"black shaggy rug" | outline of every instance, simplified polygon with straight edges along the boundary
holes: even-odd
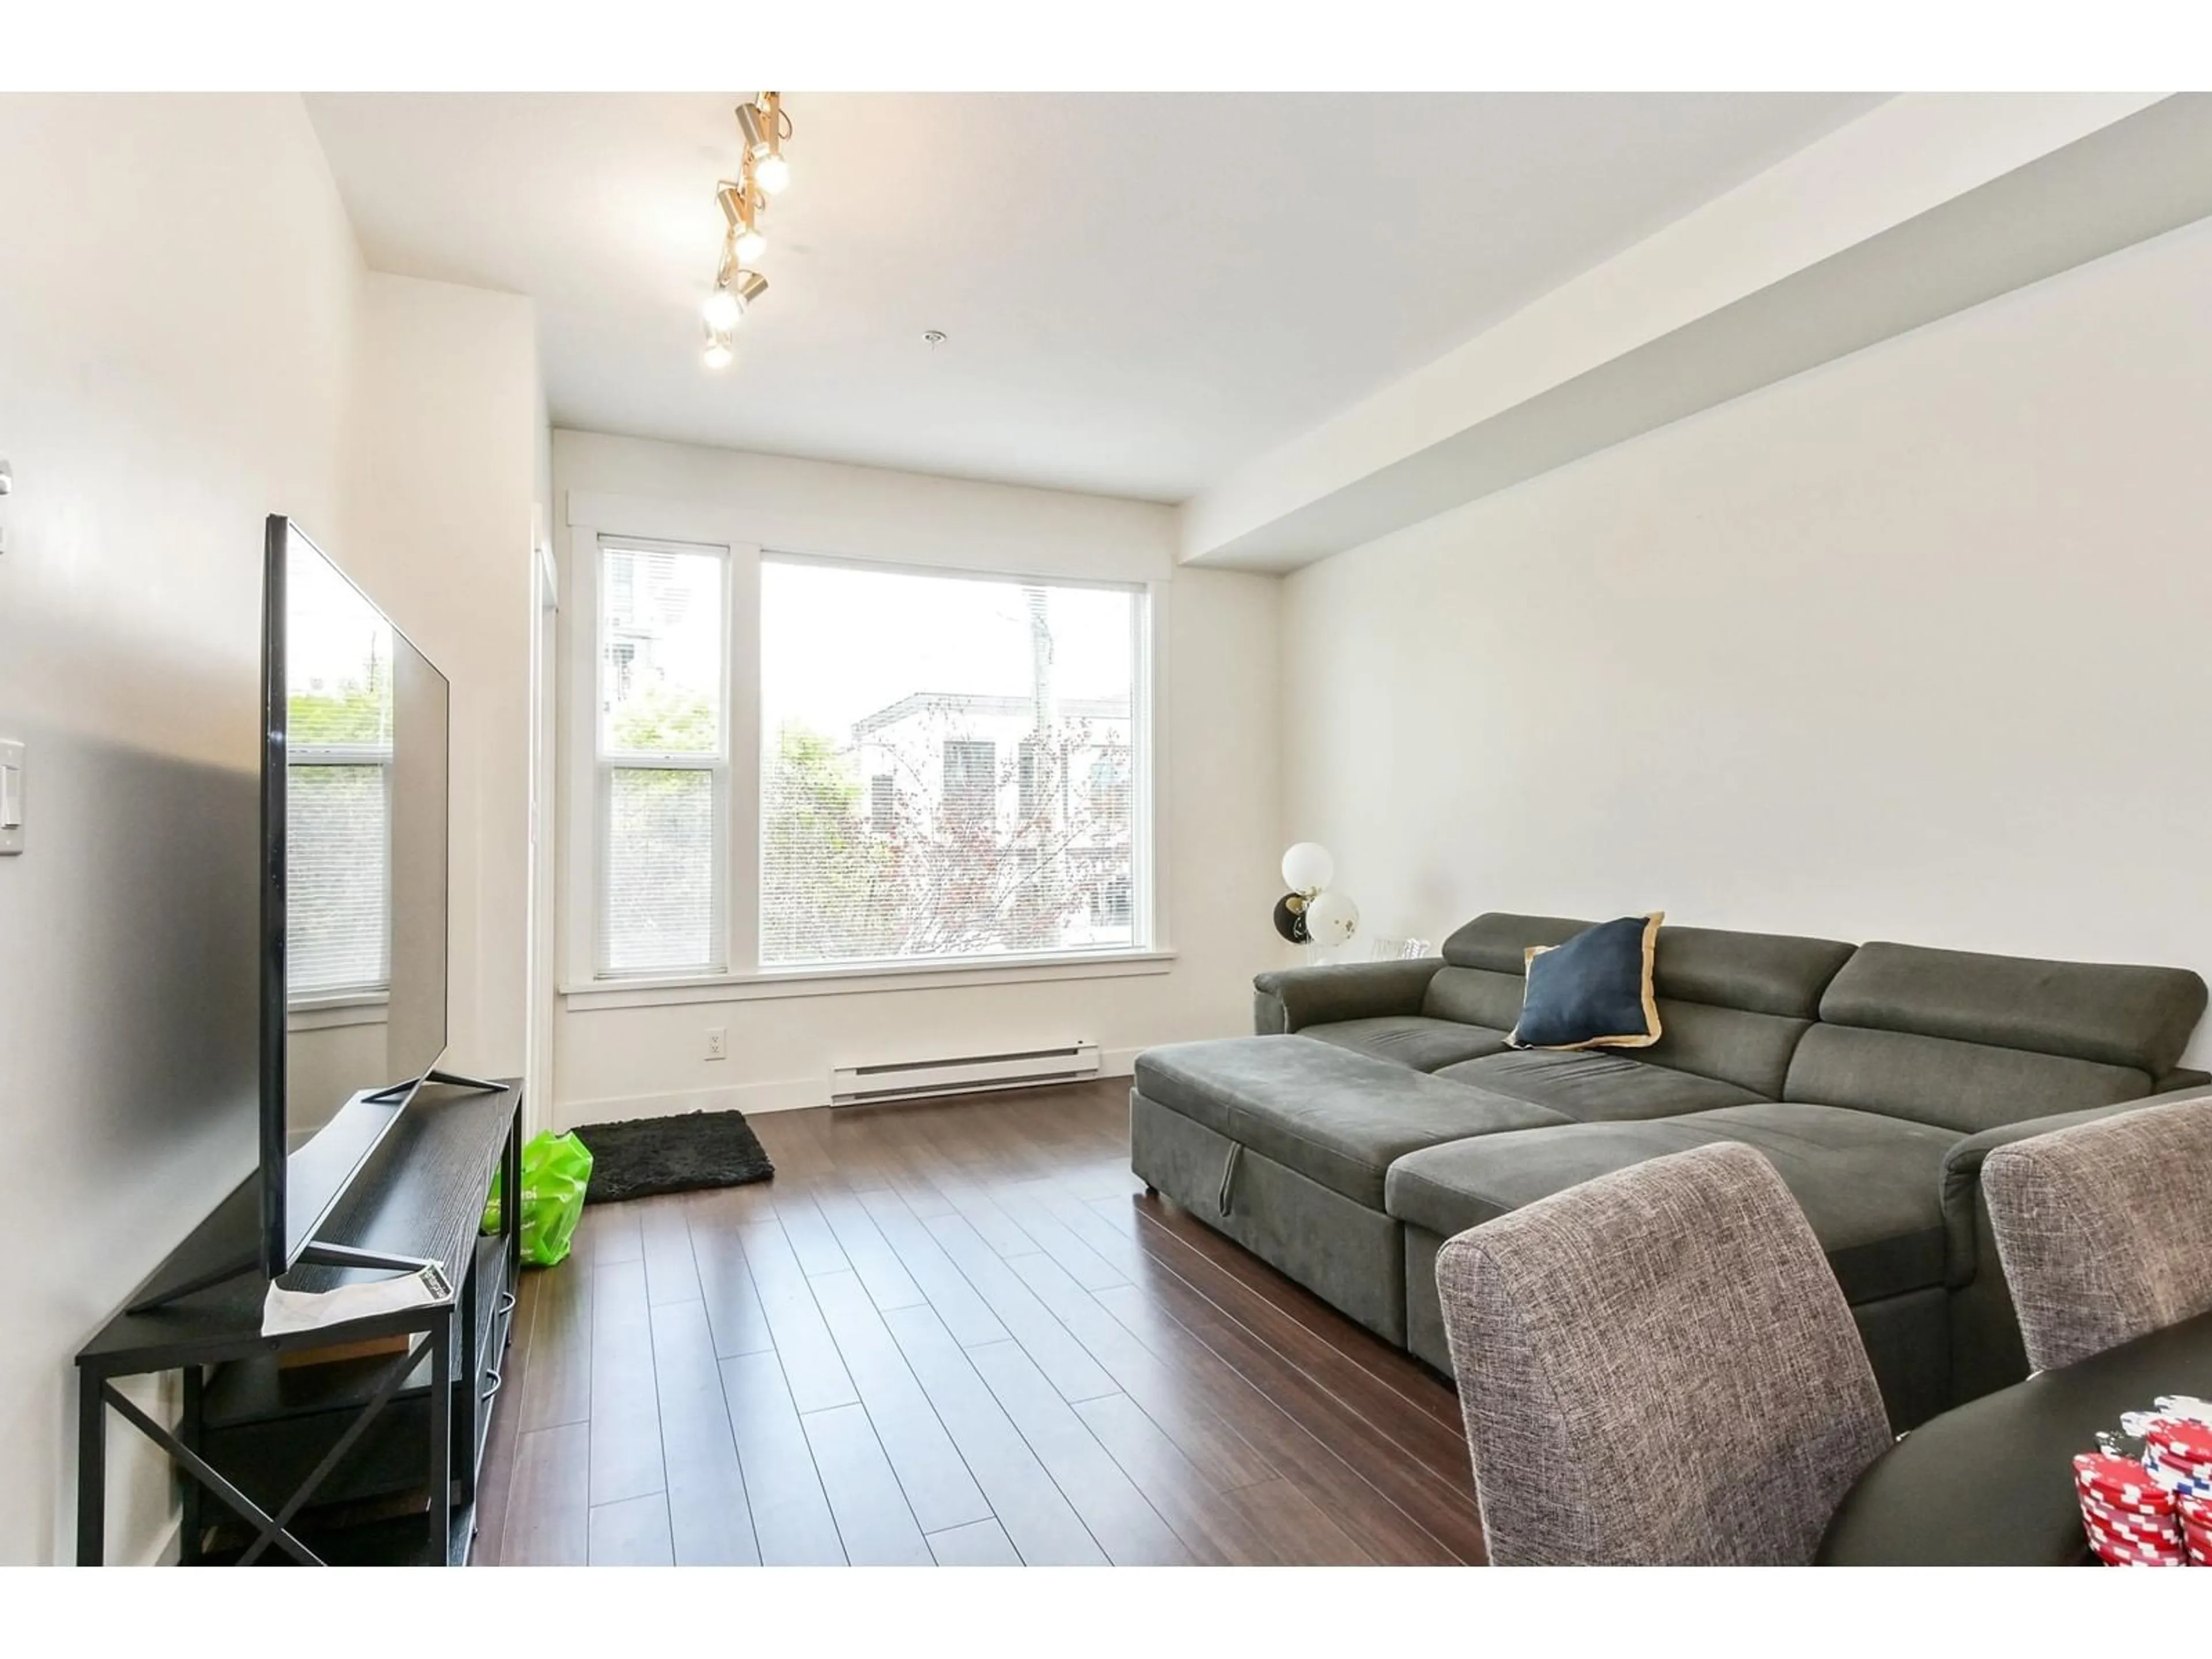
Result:
[[[741,1112],[732,1110],[577,1127],[574,1133],[592,1153],[593,1164],[586,1197],[586,1204],[608,1203],[663,1194],[763,1182],[774,1176],[774,1165]]]

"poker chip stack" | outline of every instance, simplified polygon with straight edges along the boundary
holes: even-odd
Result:
[[[2212,1497],[2212,1424],[2178,1415],[2160,1415],[2151,1419],[2142,1425],[2143,1465],[2154,1481],[2178,1495],[2201,1498]]]
[[[2177,1511],[2181,1525],[2186,1553],[2191,1564],[2199,1566],[2212,1566],[2212,1499],[2184,1495],[2177,1498]]]
[[[2097,1558],[2110,1565],[2182,1566],[2191,1559],[2177,1513],[2175,1494],[2160,1484],[2141,1461],[2095,1453],[2075,1457],[2076,1492],[2087,1537]]]
[[[2184,1416],[2168,1415],[2152,1419],[2143,1425],[2143,1465],[2148,1476],[2173,1496],[2177,1522],[2188,1559],[2196,1565],[2212,1565],[2212,1424]]]

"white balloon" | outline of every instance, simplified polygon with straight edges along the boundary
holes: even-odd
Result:
[[[1324,891],[1312,901],[1306,912],[1309,933],[1315,941],[1328,945],[1339,945],[1349,940],[1357,930],[1359,917],[1356,904],[1346,896],[1340,892]]]
[[[1327,887],[1334,874],[1333,859],[1325,848],[1310,842],[1295,844],[1285,853],[1280,871],[1286,887],[1293,891],[1310,896]]]

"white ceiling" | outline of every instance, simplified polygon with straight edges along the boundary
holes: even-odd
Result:
[[[719,375],[702,366],[697,314],[722,230],[713,190],[735,162],[734,94],[313,94],[307,105],[369,263],[376,269],[529,294],[538,303],[549,398],[556,425],[1172,501],[1458,345],[1509,313],[1873,106],[1875,95],[1700,94],[880,94],[790,93],[792,184],[769,213],[769,290],[740,332],[738,365]]]

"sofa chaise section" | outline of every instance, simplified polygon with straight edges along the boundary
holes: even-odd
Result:
[[[1398,1224],[1383,1213],[1385,1178],[1391,1165],[1406,1153],[1449,1140],[1566,1122],[1548,1108],[1436,1079],[1406,1066],[1303,1036],[1272,1036],[1182,1043],[1146,1051],[1137,1058],[1132,1101],[1132,1168],[1144,1180],[1379,1334],[1405,1346],[1403,1251]]]
[[[1946,1221],[1941,1200],[1942,1162],[1957,1138],[1948,1131],[1882,1115],[1806,1103],[1761,1103],[1656,1120],[1583,1124],[1522,1131],[1443,1144],[1406,1156],[1393,1165],[1387,1185],[1386,1212],[1406,1224],[1408,1348],[1441,1370],[1450,1368],[1434,1285],[1434,1255],[1445,1238],[1541,1198],[1650,1158],[1703,1146],[1730,1142],[1752,1146],[1771,1161],[1806,1213],[1860,1326],[1894,1422],[1915,1424],[1942,1407],[1945,1394]]]

